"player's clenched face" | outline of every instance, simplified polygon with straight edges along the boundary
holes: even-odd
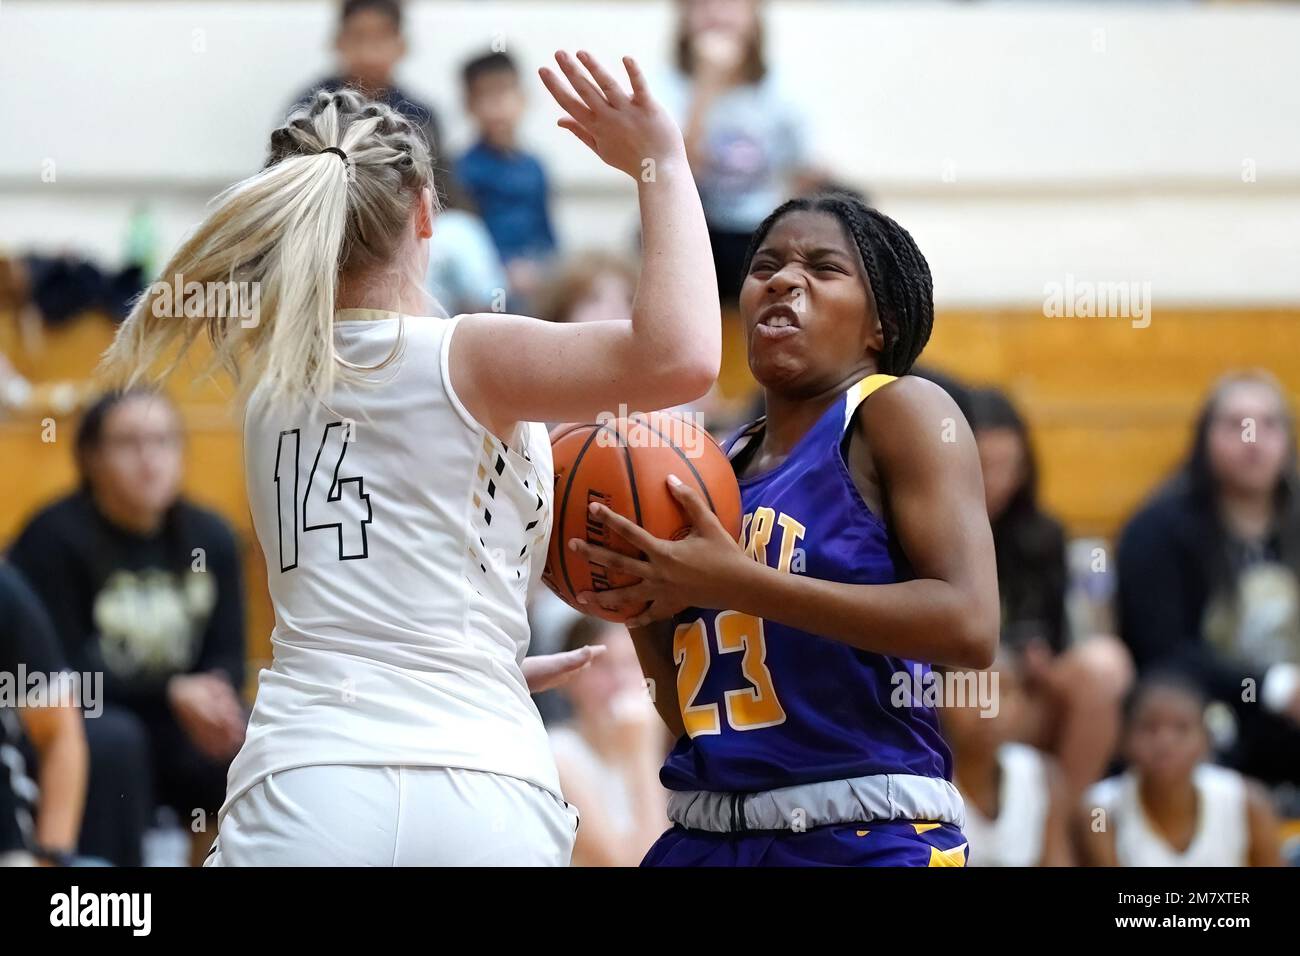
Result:
[[[826,212],[796,211],[783,216],[771,229],[753,257],[740,292],[739,306],[746,333],[750,368],[763,387],[796,395],[815,395],[875,370],[875,358],[884,342],[860,254],[836,217]]]

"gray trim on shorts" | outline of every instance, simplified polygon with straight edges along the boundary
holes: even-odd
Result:
[[[905,820],[950,823],[960,828],[965,824],[964,803],[956,787],[946,779],[904,774],[878,774],[849,779],[810,783],[749,794],[711,791],[673,791],[668,800],[668,817],[673,823],[689,829],[716,832],[739,832],[755,830],[803,830],[826,825],[901,819]]]

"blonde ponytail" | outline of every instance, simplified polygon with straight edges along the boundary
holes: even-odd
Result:
[[[161,381],[171,374],[199,335],[205,331],[214,353],[208,373],[223,367],[237,383],[240,403],[258,385],[271,401],[325,398],[340,377],[355,381],[361,370],[340,362],[333,345],[336,288],[341,275],[391,270],[407,229],[411,209],[425,186],[432,186],[431,161],[421,133],[403,116],[348,89],[332,93],[321,91],[271,135],[271,153],[263,170],[218,195],[207,218],[166,264],[159,278],[136,303],[101,362],[100,372],[118,386]]]

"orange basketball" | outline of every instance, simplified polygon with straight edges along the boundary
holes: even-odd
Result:
[[[597,501],[632,521],[656,537],[673,540],[689,533],[690,521],[670,491],[666,480],[671,473],[699,493],[734,539],[739,537],[741,522],[740,493],[731,465],[714,439],[706,431],[680,416],[656,411],[597,423],[560,425],[551,432],[555,474],[553,523],[543,580],[553,592],[571,606],[609,621],[622,622],[641,613],[645,607],[633,607],[621,613],[576,603],[576,592],[600,591],[636,583],[638,579],[591,562],[566,547],[574,536],[636,558],[642,554],[588,513],[589,504]]]

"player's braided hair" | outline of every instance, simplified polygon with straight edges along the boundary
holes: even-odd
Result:
[[[339,268],[375,266],[388,260],[405,225],[411,195],[433,181],[431,157],[423,136],[410,119],[385,104],[372,101],[357,91],[345,88],[334,91],[320,90],[288,116],[286,124],[272,131],[266,169],[293,157],[316,157],[328,148],[340,149],[346,155],[326,154],[323,160],[341,164],[348,180],[345,236]]]
[[[343,362],[334,348],[333,327],[338,284],[352,274],[387,278],[393,284],[418,290],[423,276],[411,275],[414,259],[402,252],[409,240],[412,211],[424,187],[434,187],[431,160],[425,137],[404,115],[353,90],[318,91],[271,134],[268,159],[260,172],[229,188],[215,200],[208,216],[163,268],[161,281],[202,289],[206,300],[176,316],[168,290],[152,287],[135,305],[106,355],[102,370],[111,381],[127,384],[165,379],[200,333],[212,343],[213,366],[224,366],[241,384],[241,399],[257,384],[273,399],[319,398],[331,392],[337,375],[356,381],[364,370]],[[224,287],[256,290],[259,313],[250,320],[225,308],[228,296],[216,294]],[[175,359],[159,371],[159,359]]]
[[[879,372],[900,376],[908,372],[929,340],[934,319],[932,278],[925,258],[908,232],[894,220],[851,195],[840,193],[824,193],[816,196],[792,199],[778,207],[757,227],[745,256],[742,277],[748,274],[752,258],[774,225],[785,215],[799,211],[825,212],[837,218],[857,247],[869,279],[869,291],[875,302],[882,329],[884,343],[879,358]]]

